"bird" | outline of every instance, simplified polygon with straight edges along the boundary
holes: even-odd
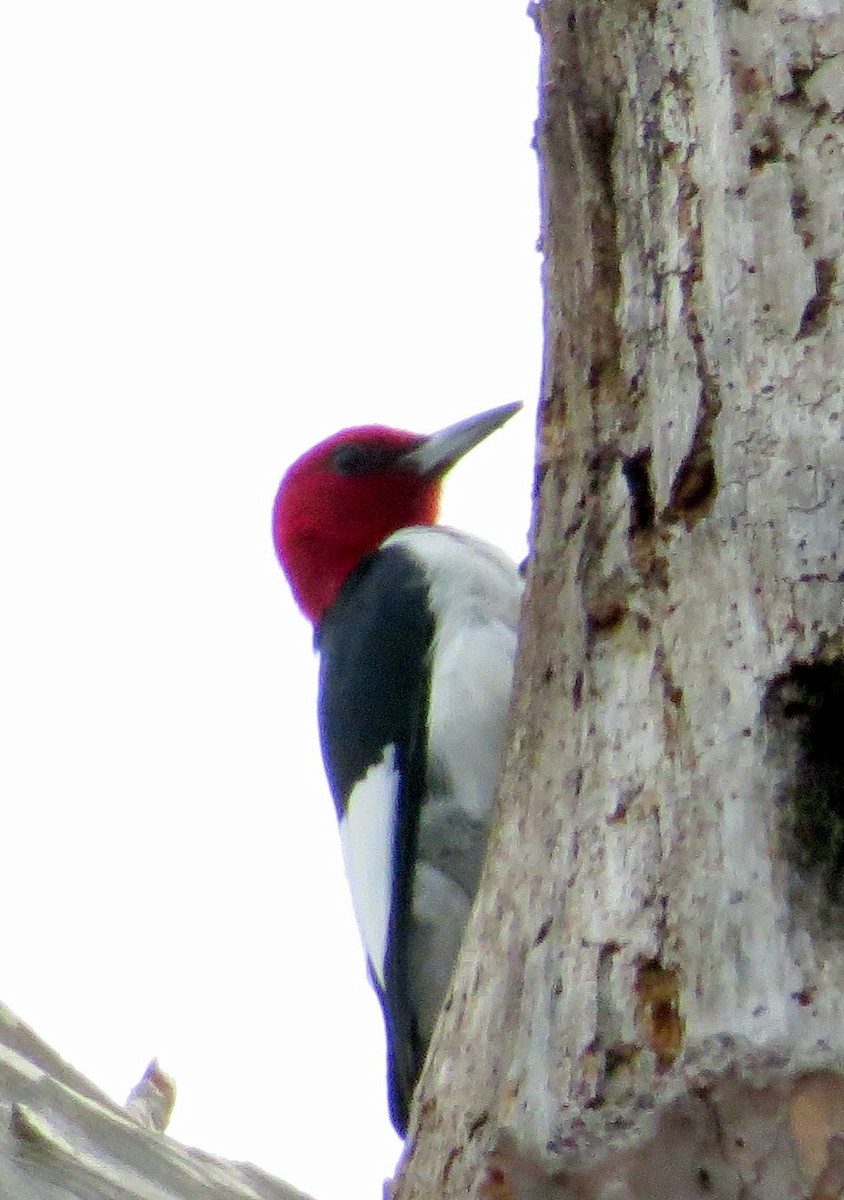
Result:
[[[406,1136],[412,1096],[447,989],[478,884],[506,731],[522,590],[521,572],[504,552],[486,541],[437,523],[442,481],[455,462],[518,412],[518,402],[483,412],[428,436],[376,425],[341,430],[304,454],[284,474],[273,508],[275,550],[298,606],[313,625],[319,661],[318,727],[325,770],[336,810],[346,872],[372,982],[381,1004],[386,1030],[389,1113],[399,1136]]]

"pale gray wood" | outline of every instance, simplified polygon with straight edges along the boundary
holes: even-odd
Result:
[[[0,1005],[0,1200],[205,1200],[307,1200],[302,1194],[249,1164],[231,1163],[183,1146],[164,1135],[139,1123],[64,1061],[9,1011]]]

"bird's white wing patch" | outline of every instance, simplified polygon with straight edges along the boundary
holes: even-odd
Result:
[[[392,896],[393,852],[399,779],[394,745],[388,745],[380,762],[373,764],[353,788],[340,827],[341,844],[356,917],[365,947],[379,986],[385,988],[385,965]]]

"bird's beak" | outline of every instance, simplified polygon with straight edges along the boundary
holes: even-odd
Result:
[[[401,456],[395,465],[435,480],[443,475],[464,455],[513,416],[523,406],[518,402],[499,407],[474,416],[444,429],[427,437],[411,450]]]

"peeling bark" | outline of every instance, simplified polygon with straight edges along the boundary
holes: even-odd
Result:
[[[533,9],[543,43],[538,134],[542,190],[546,344],[537,475],[537,504],[508,762],[481,892],[419,1092],[396,1196],[810,1197],[842,1194],[844,1027],[841,867],[844,863],[844,641],[841,512],[844,478],[841,265],[844,230],[844,17],[840,0],[547,1]]]

